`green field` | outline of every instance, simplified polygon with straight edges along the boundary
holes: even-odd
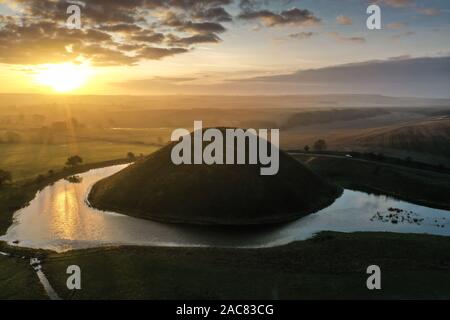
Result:
[[[139,247],[119,247],[78,250],[60,254],[42,251],[35,251],[41,258],[44,272],[57,293],[64,299],[397,299],[450,299],[450,239],[446,237],[387,233],[346,233],[324,232],[309,240],[297,242],[281,247],[258,249],[194,248]],[[45,295],[27,259],[0,257],[0,299],[44,299]],[[69,265],[79,265],[82,271],[82,290],[69,291],[66,286],[67,275],[66,270]],[[366,286],[367,267],[374,264],[380,266],[382,274],[381,281],[382,290],[369,291]],[[14,249],[0,244],[1,251],[11,251],[17,255],[29,256],[33,251],[26,249]]]
[[[62,254],[50,254],[44,260],[44,270],[56,291],[65,299],[310,299],[315,298],[322,299],[435,298],[450,298],[450,239],[445,237],[383,233],[361,233],[347,234],[326,232],[310,240],[298,242],[282,247],[262,249],[179,248],[127,247],[74,251]],[[69,291],[66,287],[66,267],[74,263],[82,269],[82,291]],[[373,264],[380,266],[382,273],[382,290],[369,291],[366,286],[366,268]]]
[[[8,300],[25,299],[47,299],[46,295],[43,288],[39,282],[38,278],[33,270],[28,264],[29,260],[26,259],[7,257],[0,255],[0,300],[10,299]]]
[[[80,155],[83,159],[84,163],[91,163],[126,157],[128,152],[132,152],[138,155],[142,153],[148,154],[156,150],[158,147],[140,144],[120,143],[97,141],[85,142],[62,144],[27,144],[23,143],[15,144],[0,144],[0,169],[11,171],[15,182],[24,179],[33,178],[40,174],[45,174],[50,170],[57,170],[63,168],[68,157],[72,155]]]

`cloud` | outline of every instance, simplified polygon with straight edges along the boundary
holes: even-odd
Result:
[[[201,18],[206,19],[211,21],[222,22],[227,22],[232,21],[232,17],[224,8],[220,7],[216,7],[208,9],[205,11],[195,13],[194,17],[197,18]]]
[[[352,25],[352,19],[348,17],[343,15],[339,15],[336,19],[337,23],[341,25]]]
[[[190,45],[201,43],[217,43],[221,42],[221,40],[218,36],[213,33],[208,33],[210,34],[199,34],[188,37],[179,37],[173,36],[169,37],[169,40],[171,44],[176,45],[191,46]]]
[[[290,33],[289,38],[295,39],[302,40],[308,39],[317,34],[313,32],[300,32],[298,33],[291,34]]]
[[[121,32],[126,33],[137,32],[142,30],[142,28],[134,24],[123,23],[120,23],[116,24],[105,24],[100,27],[102,31],[112,32],[116,32],[120,33]]]
[[[396,22],[392,23],[389,23],[387,26],[388,29],[395,29],[393,30],[401,29],[407,26],[407,24],[400,22]]]
[[[409,31],[407,32],[405,32],[391,36],[392,39],[398,39],[412,36],[416,34],[415,32]]]
[[[415,5],[413,0],[381,0],[376,2],[392,7],[397,8],[401,8],[410,7]]]
[[[184,23],[180,30],[183,31],[197,33],[221,33],[226,31],[226,30],[221,24],[213,22],[201,22],[201,23],[189,21]]]
[[[82,30],[69,30],[65,25],[68,16],[66,11],[69,4],[61,0],[9,0],[6,4],[18,14],[15,18],[0,16],[0,63],[15,64],[36,64],[86,60],[97,66],[122,65],[134,65],[143,60],[159,59],[189,52],[196,43],[216,43],[222,41],[217,34],[227,31],[223,23],[233,21],[225,6],[232,4],[233,0],[89,0],[81,10]]]
[[[189,50],[185,48],[169,48],[149,47],[143,47],[139,52],[138,57],[141,58],[145,59],[158,60],[165,57],[172,56],[177,54],[184,53],[188,52]]]
[[[157,43],[162,43],[165,39],[166,38],[165,34],[146,29],[141,29],[140,31],[134,32],[129,35],[127,35],[127,39],[135,42],[152,44]]]
[[[439,10],[435,8],[426,8],[418,7],[415,1],[411,0],[379,0],[375,2],[381,4],[382,4],[395,8],[412,8],[417,12],[424,15],[431,16],[436,16],[440,14],[440,10]]]
[[[245,20],[254,20],[258,21],[262,23],[267,27],[271,27],[283,25],[304,26],[311,26],[320,24],[320,19],[315,16],[310,10],[304,9],[293,8],[288,10],[282,11],[278,13],[268,10],[259,10],[255,11],[251,10],[244,10],[239,16],[240,19]]]
[[[128,65],[132,65],[136,64],[139,60],[139,58],[135,56],[130,56],[118,50],[112,49],[96,44],[90,44],[86,45],[83,45],[76,49],[76,52],[80,54],[88,57],[93,65],[100,66]]]
[[[116,87],[128,88],[131,89],[147,89],[150,87],[157,85],[176,85],[191,82],[198,79],[194,77],[163,77],[157,76],[157,77],[142,79],[136,79],[117,82],[111,82],[110,84]]]
[[[329,35],[333,37],[336,40],[340,42],[346,42],[350,43],[361,44],[366,42],[366,39],[363,37],[348,37],[344,36],[337,32],[330,32]]]
[[[417,8],[417,11],[422,14],[429,16],[436,16],[440,14],[440,11],[438,9],[432,8]]]
[[[177,83],[188,82],[197,80],[197,78],[193,77],[163,77],[157,76],[159,77],[155,77],[151,80],[154,80],[164,82],[172,82]],[[142,80],[145,81],[147,80]]]

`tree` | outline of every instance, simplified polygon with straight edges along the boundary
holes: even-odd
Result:
[[[313,147],[315,151],[325,151],[327,149],[327,145],[325,140],[321,139],[319,140],[318,140],[314,143]]]
[[[2,170],[0,170],[0,185],[1,187],[4,183],[9,182],[11,183],[12,181],[12,176],[11,172]]]
[[[73,167],[78,165],[82,163],[83,161],[81,157],[77,155],[67,158],[66,165],[71,166]]]
[[[305,152],[309,152],[310,150],[310,149],[309,145],[305,145],[304,150]]]
[[[134,160],[136,158],[134,153],[132,152],[128,152],[127,154],[127,158],[131,160]]]

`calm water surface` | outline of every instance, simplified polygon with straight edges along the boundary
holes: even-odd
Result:
[[[405,233],[423,233],[450,236],[450,211],[434,209],[412,204],[387,197],[346,190],[332,205],[316,213],[287,224],[274,227],[254,228],[224,228],[200,226],[187,226],[173,225],[138,219],[110,212],[103,212],[89,207],[86,201],[87,194],[94,183],[123,169],[127,165],[121,165],[88,171],[80,176],[82,181],[78,183],[61,180],[39,192],[29,206],[16,212],[14,216],[14,223],[0,239],[12,244],[25,247],[49,249],[59,251],[111,245],[193,246],[254,247],[266,247],[286,244],[293,241],[306,239],[318,232],[326,230],[346,232],[365,231],[385,231]]]

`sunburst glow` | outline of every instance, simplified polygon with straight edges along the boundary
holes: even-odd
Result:
[[[65,63],[63,64],[56,64],[48,65],[36,72],[35,78],[38,83],[51,87],[54,91],[59,92],[67,92],[75,90],[79,88],[85,84],[92,72],[89,66],[85,64],[79,64]]]

